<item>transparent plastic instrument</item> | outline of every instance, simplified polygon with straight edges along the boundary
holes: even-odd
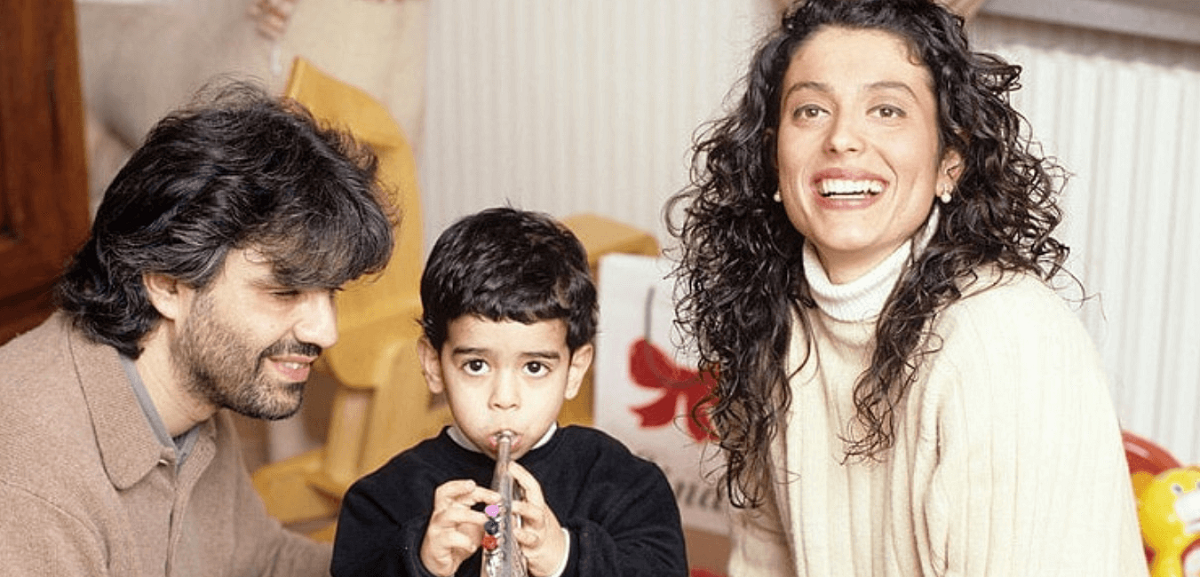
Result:
[[[505,431],[500,434],[498,441],[498,453],[491,489],[501,494],[501,502],[497,505],[488,506],[485,511],[489,518],[485,526],[485,534],[483,540],[483,560],[481,577],[527,577],[525,560],[513,536],[513,529],[519,525],[519,519],[512,514],[512,501],[521,499],[520,488],[513,480],[509,472],[512,433]]]

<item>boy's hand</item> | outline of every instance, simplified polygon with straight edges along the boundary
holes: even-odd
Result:
[[[513,512],[521,518],[522,524],[515,534],[526,560],[528,572],[535,577],[549,575],[559,567],[566,553],[566,539],[556,516],[546,503],[540,485],[529,471],[514,461],[509,468],[511,475],[524,491],[524,500],[513,502]]]
[[[451,480],[435,489],[433,508],[420,551],[420,559],[427,570],[436,575],[451,576],[456,572],[460,564],[481,545],[484,524],[487,519],[485,513],[471,509],[478,503],[494,503],[499,501],[499,495],[468,480]]]

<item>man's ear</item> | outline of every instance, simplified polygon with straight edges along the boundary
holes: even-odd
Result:
[[[175,278],[161,273],[146,272],[142,276],[142,281],[149,299],[152,304],[161,316],[171,321],[178,321],[186,308],[187,295],[195,292]]]
[[[585,344],[574,351],[571,356],[570,364],[568,368],[568,378],[567,385],[564,395],[565,400],[570,400],[576,397],[582,384],[583,379],[591,365],[594,355],[594,346],[591,344]]]
[[[440,352],[435,349],[427,337],[422,336],[417,342],[418,354],[427,386],[431,393],[436,395],[444,393],[444,384],[442,376],[440,360]]]

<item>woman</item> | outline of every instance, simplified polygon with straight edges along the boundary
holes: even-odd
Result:
[[[672,230],[682,241],[680,318],[698,344],[702,367],[719,376],[709,409],[726,463],[722,477],[735,508],[730,575],[1128,575],[1146,572],[1120,434],[1102,368],[1087,333],[1047,283],[1058,276],[1069,249],[1050,235],[1061,219],[1055,202],[1060,172],[1022,132],[1023,120],[1008,102],[1020,68],[969,49],[960,18],[928,0],[813,0],[795,6],[755,54],[738,107],[711,127],[696,144],[693,185],[671,200]]]

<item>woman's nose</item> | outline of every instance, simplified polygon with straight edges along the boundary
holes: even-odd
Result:
[[[830,128],[827,137],[826,148],[829,152],[837,154],[860,151],[863,145],[859,132],[859,127],[856,121],[848,115],[841,114],[836,116],[830,124]]]

